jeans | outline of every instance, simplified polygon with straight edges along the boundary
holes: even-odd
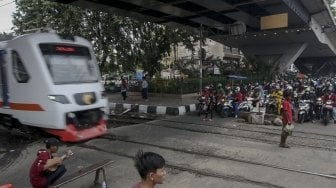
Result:
[[[123,98],[123,100],[126,100],[127,96],[127,92],[126,91],[122,91],[121,94]]]
[[[238,108],[240,103],[238,102],[233,102],[234,112],[235,110],[235,115],[238,116],[239,109]]]
[[[56,170],[56,171],[48,173],[46,176],[47,176],[47,186],[51,185],[56,182],[59,178],[63,176],[66,171],[66,169],[64,165],[59,165],[57,169]]]
[[[142,88],[142,95],[143,99],[147,99],[148,97],[148,88]]]

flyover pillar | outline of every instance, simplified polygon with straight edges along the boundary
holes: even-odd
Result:
[[[301,44],[297,44],[289,45],[282,55],[275,63],[272,69],[273,72],[276,68],[277,70],[277,72],[281,73],[282,72],[289,68],[291,64],[295,64],[294,63],[306,48],[307,47],[307,43],[303,43]]]
[[[257,57],[263,61],[272,65],[272,72],[276,71],[279,73],[283,72],[285,70],[290,67],[290,65],[294,63],[307,47],[307,43],[294,43],[290,44],[274,45],[267,44],[269,45],[260,45],[242,46],[241,49],[244,53],[244,54],[248,56],[251,55]]]

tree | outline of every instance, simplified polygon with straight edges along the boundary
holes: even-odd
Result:
[[[134,71],[138,66],[151,75],[153,75],[161,71],[162,65],[159,63],[161,59],[169,54],[171,47],[180,43],[184,44],[188,49],[193,49],[193,43],[198,37],[192,37],[192,33],[181,29],[172,28],[148,22],[140,22],[130,18],[117,16],[109,12],[103,12],[95,10],[86,10],[76,7],[43,0],[37,0],[33,1],[27,0],[15,0],[17,9],[13,17],[14,30],[17,34],[21,34],[28,30],[44,27],[50,27],[58,32],[82,36],[92,42],[101,70],[106,73],[119,71],[124,72]]]
[[[336,0],[327,0],[328,3],[330,7],[331,11],[332,12],[335,17],[336,15],[336,9],[334,5]]]
[[[268,63],[257,57],[251,56],[250,57],[246,57],[243,61],[245,65],[245,67],[239,71],[241,72],[245,75],[249,75],[254,74],[252,75],[258,76],[259,79],[263,79],[272,78],[273,71],[272,73],[271,69],[272,71],[272,65]]]
[[[12,33],[10,33],[2,32],[4,33],[0,33],[0,41],[4,41],[12,39],[14,37]]]

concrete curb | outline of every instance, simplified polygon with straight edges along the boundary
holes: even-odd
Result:
[[[132,112],[144,113],[162,115],[170,115],[175,116],[184,115],[189,112],[192,112],[196,111],[196,104],[191,104],[182,106],[174,107],[160,106],[144,105],[120,103],[109,103],[109,110],[110,115],[113,111],[117,109],[123,111],[128,109]]]

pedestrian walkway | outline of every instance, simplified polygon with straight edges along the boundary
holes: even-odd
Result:
[[[141,96],[141,94],[136,92],[127,92],[128,98],[124,101],[122,98],[121,93],[109,93],[108,96],[110,111],[111,114],[121,113],[125,111],[125,110],[133,112],[146,113],[162,115],[183,115],[187,113],[187,112],[191,112],[196,111],[197,98],[197,94],[178,95],[170,94],[157,94],[149,93],[148,100],[144,100]]]

